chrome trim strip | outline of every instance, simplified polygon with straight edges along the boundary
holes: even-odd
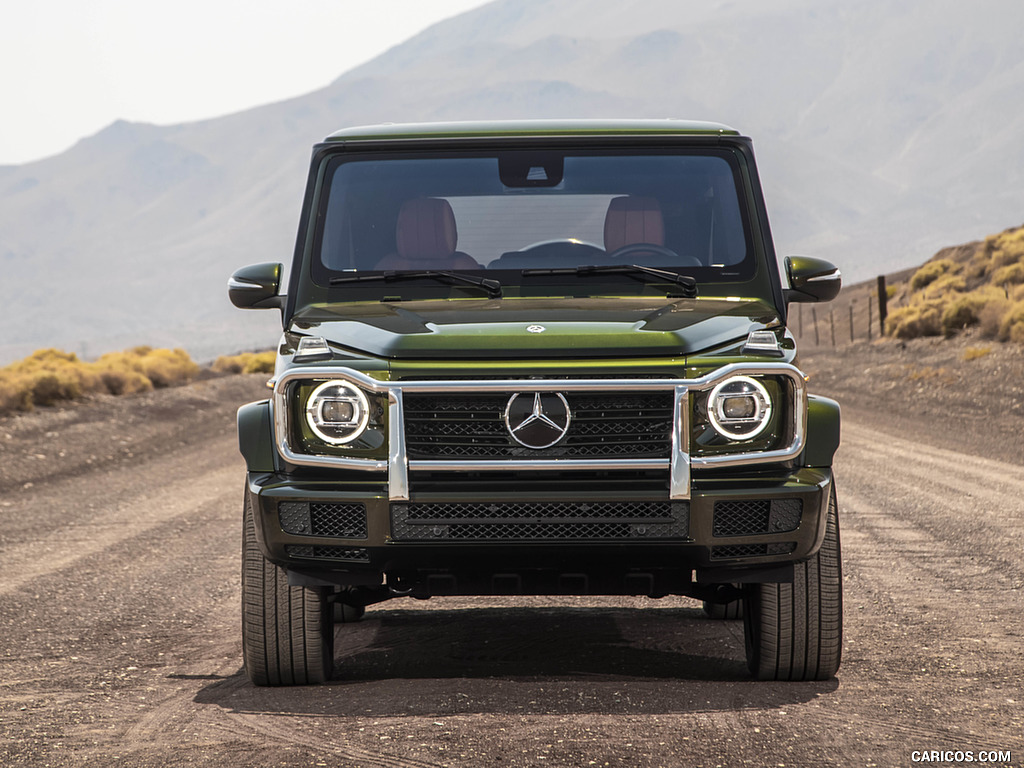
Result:
[[[266,286],[260,284],[260,283],[242,279],[233,276],[228,279],[228,290],[265,290]]]
[[[388,429],[389,449],[388,472],[389,499],[393,501],[409,501],[409,480],[408,476],[409,464],[407,456],[405,439],[403,394],[401,389],[393,388],[388,393],[389,400],[388,411]]]
[[[524,469],[553,470],[585,470],[668,469],[670,478],[670,498],[684,500],[690,497],[692,467],[723,467],[778,462],[796,457],[803,451],[806,439],[807,391],[805,377],[796,367],[786,363],[767,363],[755,364],[731,363],[696,379],[575,379],[401,381],[380,381],[355,370],[333,367],[303,367],[282,374],[274,383],[272,405],[275,439],[280,455],[290,464],[388,473],[389,497],[394,500],[409,499],[409,470],[456,471],[492,471]],[[665,459],[618,459],[460,460],[408,460],[404,432],[403,394],[407,392],[426,393],[491,392],[646,392],[669,390],[675,395],[671,455]],[[681,437],[689,435],[689,393],[709,390],[728,377],[739,375],[780,375],[791,379],[795,395],[795,414],[791,443],[784,448],[770,451],[702,457],[690,456],[688,442]],[[295,380],[324,380],[344,379],[372,393],[387,393],[389,400],[389,455],[387,461],[296,453],[288,444],[286,418],[288,385]]]
[[[683,441],[683,436],[689,437],[689,389],[685,386],[676,386],[674,391],[673,422],[671,438],[671,445],[669,498],[673,500],[690,500],[690,458],[688,450],[688,439]]]
[[[523,459],[521,460],[413,460],[409,461],[409,469],[414,470],[445,471],[486,471],[490,470],[507,471],[511,469],[550,470],[578,469],[589,470],[607,469],[628,470],[661,470],[670,468],[670,459],[613,459],[609,460],[593,459]]]
[[[832,272],[805,279],[805,282],[822,282],[840,280],[842,276],[841,271],[837,268]]]

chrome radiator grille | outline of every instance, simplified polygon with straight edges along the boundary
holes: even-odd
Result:
[[[406,448],[411,459],[466,459],[625,458],[664,458],[670,455],[673,400],[672,392],[646,393],[568,393],[567,398],[572,417],[566,436],[554,446],[539,450],[524,448],[512,439],[504,422],[504,411],[509,398],[508,394],[405,395]]]

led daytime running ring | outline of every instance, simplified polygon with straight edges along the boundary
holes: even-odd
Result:
[[[715,430],[724,437],[734,440],[748,440],[762,433],[770,422],[773,410],[771,398],[763,385],[755,379],[747,376],[734,376],[722,382],[713,388],[708,398],[708,416]],[[749,418],[730,418],[724,413],[725,400],[737,397],[750,397],[755,400],[755,413]],[[757,427],[750,431],[737,431],[737,427],[744,425],[749,426],[756,423]],[[731,387],[735,389],[740,385],[739,390],[732,392],[724,391]]]
[[[318,438],[331,445],[345,445],[357,439],[366,429],[369,419],[369,405],[365,395],[360,389],[346,382],[338,380],[331,380],[321,384],[314,389],[307,400],[305,410],[306,423]],[[353,406],[353,418],[346,422],[324,422],[323,417],[323,405],[329,401],[337,401],[349,403]],[[343,435],[329,434],[323,430],[329,429],[348,432]],[[333,388],[338,393],[329,393]]]

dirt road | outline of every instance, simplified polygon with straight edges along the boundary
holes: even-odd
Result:
[[[933,448],[912,432],[878,434],[865,413],[847,409],[838,470],[844,547],[846,636],[843,668],[830,682],[798,684],[755,683],[745,677],[741,623],[704,620],[696,602],[684,599],[461,599],[390,602],[370,609],[364,621],[343,628],[337,642],[343,670],[328,686],[289,690],[252,688],[241,672],[238,583],[242,463],[234,448],[233,415],[236,404],[262,395],[258,376],[211,380],[188,388],[0,421],[0,764],[7,766],[364,766],[378,768],[514,766],[911,766],[922,749],[970,752],[1010,751],[1013,759],[989,764],[1024,766],[1024,465]]]

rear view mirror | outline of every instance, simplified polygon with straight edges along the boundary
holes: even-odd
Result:
[[[785,293],[787,302],[829,302],[837,296],[842,286],[841,271],[834,265],[826,260],[803,256],[795,256],[784,259],[790,287]]]
[[[282,269],[281,263],[262,263],[244,267],[233,273],[228,282],[228,294],[231,301],[237,308],[281,308],[283,297],[278,295]]]

